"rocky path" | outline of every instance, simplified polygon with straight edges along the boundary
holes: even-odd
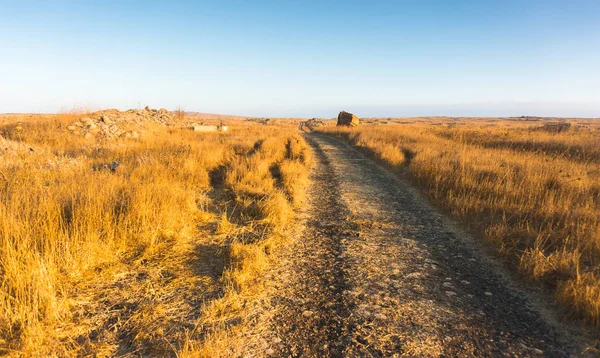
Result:
[[[406,183],[347,145],[324,135],[308,133],[307,137],[314,149],[316,160],[303,227],[298,238],[284,255],[269,279],[273,281],[273,296],[255,322],[258,331],[252,334],[254,342],[246,353],[257,356],[357,357],[422,356],[468,357],[476,356],[559,357],[574,355],[577,350],[562,333],[558,334],[529,304],[526,295],[507,287],[504,280],[462,240],[459,234]]]

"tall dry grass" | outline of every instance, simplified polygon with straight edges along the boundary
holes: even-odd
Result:
[[[243,316],[242,297],[249,297],[259,286],[259,274],[268,267],[269,253],[285,240],[285,230],[293,216],[293,207],[305,184],[309,155],[304,141],[288,129],[234,126],[228,134],[198,134],[188,131],[148,125],[141,139],[99,143],[74,136],[64,129],[75,113],[24,120],[2,121],[0,128],[3,137],[25,147],[0,153],[0,352],[25,356],[143,353],[153,355],[171,355],[215,350],[207,337],[226,337],[232,325],[214,324],[223,316]],[[223,267],[222,278],[201,289],[197,287],[199,281],[174,280],[163,275],[168,265],[172,276],[200,275],[210,267]],[[134,292],[138,284],[155,265],[158,277],[148,290]],[[199,306],[187,299],[186,290],[202,295],[204,290],[219,293]],[[177,316],[178,305],[187,305],[192,322],[178,324],[168,321]],[[202,256],[196,249],[208,242],[217,242],[217,255]],[[120,297],[128,310],[112,311],[104,305]],[[168,285],[176,286],[162,299],[156,294]],[[133,276],[130,288],[122,284],[121,278]],[[196,325],[195,334],[188,331],[188,325]],[[120,164],[113,172],[113,162]],[[119,331],[109,336],[110,329]]]
[[[399,172],[404,173],[424,189],[428,196],[472,229],[480,233],[498,248],[501,253],[512,259],[525,276],[542,281],[555,288],[557,300],[588,322],[600,326],[600,161],[600,132],[572,129],[557,133],[550,133],[540,126],[520,127],[502,125],[482,127],[474,123],[466,126],[433,126],[425,124],[366,126],[357,129],[323,128],[319,130],[348,141]]]
[[[304,193],[308,182],[308,168],[312,160],[311,153],[304,139],[288,128],[286,136],[273,136],[279,129],[267,129],[264,137],[257,140],[252,146],[237,147],[238,155],[221,168],[214,185],[232,196],[226,201],[230,210],[225,211],[220,223],[221,238],[231,243],[229,247],[231,263],[223,275],[224,283],[228,288],[224,296],[207,306],[205,314],[197,326],[208,330],[207,338],[193,342],[194,335],[203,331],[196,328],[180,352],[181,356],[194,357],[243,356],[245,344],[243,334],[243,327],[251,322],[253,308],[267,297],[263,296],[265,282],[260,279],[276,258],[278,250],[287,243],[287,230],[293,222],[295,208],[301,206],[305,199]]]

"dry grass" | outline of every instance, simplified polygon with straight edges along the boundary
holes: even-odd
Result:
[[[518,126],[498,123],[492,126],[473,122],[462,126],[419,123],[404,125],[366,126],[355,129],[324,127],[318,129],[344,139],[359,147],[392,168],[406,174],[426,191],[427,195],[472,229],[482,234],[517,265],[526,276],[545,282],[555,288],[558,301],[589,323],[600,326],[600,131],[572,128],[562,131],[550,131],[539,124]]]
[[[208,356],[222,355],[232,346],[227,340],[246,317],[246,305],[260,294],[260,275],[269,265],[271,253],[284,243],[286,231],[294,216],[293,209],[302,199],[310,157],[306,144],[292,129],[256,126],[234,126],[228,134],[199,134],[149,124],[142,138],[100,143],[71,135],[64,129],[78,114],[62,114],[53,116],[17,116],[1,119],[0,130],[5,142],[15,144],[15,148],[0,151],[0,352],[18,356],[72,356],[93,354],[99,356],[138,354],[159,356],[190,355]],[[110,169],[114,160],[120,164],[114,172]]]

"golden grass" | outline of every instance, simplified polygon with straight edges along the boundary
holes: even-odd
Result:
[[[222,355],[235,326],[244,320],[244,304],[260,293],[260,274],[268,267],[271,253],[285,241],[286,231],[294,216],[293,208],[301,199],[306,181],[310,154],[303,140],[293,129],[258,126],[233,126],[227,134],[201,134],[148,124],[142,138],[102,143],[74,136],[63,128],[78,115],[64,114],[29,118],[15,117],[0,121],[0,131],[4,138],[32,150],[0,151],[0,352],[20,356],[85,355],[109,356],[134,353],[149,355]],[[110,168],[113,160],[121,164],[114,172]]]
[[[571,129],[558,133],[550,133],[539,124],[527,126],[511,126],[503,124],[482,126],[474,122],[464,126],[416,124],[376,126],[365,126],[355,129],[322,127],[318,130],[342,138],[362,149],[392,168],[406,174],[426,191],[428,196],[472,229],[483,235],[514,262],[527,277],[543,281],[555,288],[557,300],[588,322],[600,326],[600,132],[596,130]]]

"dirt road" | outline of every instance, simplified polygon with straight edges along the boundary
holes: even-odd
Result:
[[[252,335],[260,341],[251,348],[255,356],[311,356],[315,357],[394,356],[444,356],[448,357],[495,356],[531,356],[560,357],[569,356],[579,349],[567,343],[569,339],[558,333],[531,307],[525,294],[508,287],[505,280],[469,245],[444,217],[431,208],[406,182],[388,172],[354,149],[332,138],[317,134],[306,134],[315,151],[316,160],[303,228],[298,238],[280,260],[279,267],[272,274],[273,296],[255,322],[261,329]]]

